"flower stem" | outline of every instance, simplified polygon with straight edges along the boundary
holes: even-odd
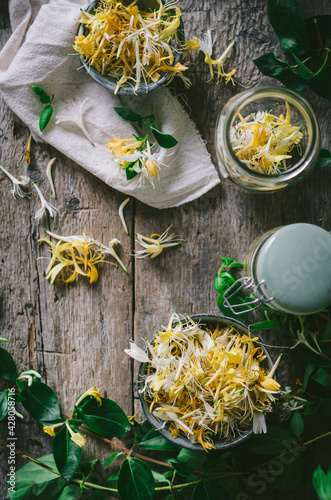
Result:
[[[104,437],[88,428],[83,425],[82,424],[82,429],[87,432],[89,433],[97,436],[105,442],[121,450],[127,454],[129,456],[134,456],[141,459],[145,461],[151,462],[158,465],[169,468],[173,469],[172,465],[165,462],[160,461],[150,458],[128,449],[123,446],[116,443]],[[65,418],[68,419],[70,418],[64,414],[61,415]]]
[[[15,453],[20,456],[32,462],[49,471],[55,474],[60,476],[61,474],[55,469],[35,459],[30,456],[25,454],[19,450],[15,449]],[[0,446],[1,446],[7,449],[11,449],[4,443],[0,442]]]
[[[301,446],[306,446],[310,445],[310,444],[315,442],[318,441],[318,440],[328,436],[331,435],[331,431],[328,432],[313,439],[302,444],[304,445]]]

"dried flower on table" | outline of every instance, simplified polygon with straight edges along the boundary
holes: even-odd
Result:
[[[142,83],[157,82],[160,78],[162,73],[180,74],[188,68],[178,63],[173,66],[174,58],[174,46],[177,42],[177,30],[180,24],[181,10],[171,2],[166,5],[159,1],[159,8],[151,12],[140,11],[133,1],[128,7],[116,0],[104,0],[96,10],[94,15],[82,11],[80,22],[89,30],[88,35],[76,36],[74,49],[85,57],[86,63],[94,67],[103,75],[109,75],[117,80],[116,94],[121,86],[127,81],[136,91]]]
[[[184,240],[180,236],[173,233],[168,235],[171,225],[161,236],[158,234],[152,234],[149,238],[138,233],[136,233],[136,242],[140,244],[145,250],[141,250],[135,251],[134,256],[139,259],[144,258],[150,256],[153,258],[157,257],[163,250],[165,248],[181,245]]]
[[[289,154],[300,142],[303,136],[299,126],[291,125],[291,112],[289,104],[286,102],[286,119],[283,114],[277,117],[269,112],[263,111],[251,114],[244,118],[238,112],[239,121],[231,127],[230,136],[232,147],[238,159],[250,169],[257,172],[269,175],[273,175],[285,171],[289,168],[287,161],[293,157]]]
[[[29,192],[24,191],[22,188],[26,188],[28,185],[30,181],[28,177],[26,176],[20,176],[21,181],[16,178],[11,174],[3,167],[0,164],[0,168],[7,176],[12,181],[13,185],[13,190],[12,188],[11,192],[13,195],[14,199],[16,199],[15,195],[17,194],[19,196],[23,198],[25,197],[29,197]]]
[[[32,138],[32,134],[30,133],[27,146],[26,153],[26,161],[27,165],[30,165],[32,157],[31,152],[31,146]]]
[[[211,328],[188,317],[182,323],[178,315],[174,312],[167,326],[157,333],[151,345],[146,338],[147,354],[132,342],[129,350],[124,351],[135,359],[148,364],[143,377],[144,385],[141,392],[145,394],[145,400],[150,403],[150,412],[164,424],[169,423],[169,430],[174,438],[181,434],[186,436],[192,443],[200,443],[206,451],[212,448],[214,436],[217,435],[227,440],[253,424],[254,432],[266,432],[264,413],[272,410],[271,405],[280,386],[273,378],[275,370],[279,362],[279,357],[269,374],[264,362],[266,356],[257,338],[249,335],[239,335],[232,326]]]
[[[124,218],[124,214],[123,212],[125,207],[130,200],[130,197],[129,197],[124,200],[124,202],[120,205],[119,210],[119,216],[126,234],[128,234],[128,231],[126,223]]]
[[[47,209],[47,211],[50,217],[54,217],[55,213],[58,212],[58,209],[54,207],[54,206],[47,202],[40,190],[40,188],[33,182],[32,181],[32,185],[35,189],[39,197],[41,203],[41,207],[39,208],[35,214],[34,218],[38,220],[42,218],[45,214]]]
[[[112,264],[107,258],[107,254],[115,258],[126,272],[128,272],[123,263],[119,258],[112,247],[120,241],[114,238],[109,244],[109,248],[98,241],[86,236],[85,234],[81,235],[61,236],[45,230],[47,234],[58,241],[56,244],[44,237],[40,241],[47,243],[51,251],[51,258],[50,263],[46,271],[46,277],[53,284],[56,278],[65,269],[69,274],[69,278],[62,280],[66,283],[72,282],[79,275],[83,276],[88,278],[90,283],[98,281],[98,274],[97,265],[102,262]]]
[[[214,66],[218,67],[217,68],[217,78],[220,79],[224,78],[227,84],[230,80],[234,86],[233,75],[237,72],[236,68],[228,72],[225,71],[223,65],[224,62],[232,48],[235,44],[235,41],[231,42],[230,44],[223,53],[218,59],[213,59],[212,55],[214,40],[213,42],[211,32],[209,29],[205,34],[204,38],[198,38],[196,37],[191,40],[187,41],[184,47],[184,50],[201,50],[205,55],[205,62],[209,65],[210,71],[211,79],[214,79]]]
[[[51,172],[52,166],[56,160],[56,159],[54,156],[49,162],[46,168],[46,175],[49,181],[52,191],[52,195],[56,200],[56,196],[55,187],[53,181]]]

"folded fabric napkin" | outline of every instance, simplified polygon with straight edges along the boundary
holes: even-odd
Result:
[[[199,197],[220,182],[218,175],[202,140],[194,125],[178,101],[164,87],[146,96],[119,97],[95,83],[81,66],[79,57],[72,48],[80,17],[80,7],[86,7],[86,1],[49,0],[10,0],[9,4],[12,29],[12,35],[0,53],[0,85],[1,95],[10,107],[30,129],[35,139],[45,141],[114,188],[131,195],[151,206],[161,208],[177,206]],[[156,124],[161,131],[173,135],[180,143],[171,150],[161,150],[161,160],[165,164],[160,173],[160,179],[155,181],[155,189],[147,181],[139,185],[139,176],[127,182],[125,174],[114,161],[115,157],[106,146],[112,137],[129,138],[136,132],[132,125],[120,118],[114,110],[113,106],[126,106],[146,115],[150,113],[152,103],[156,114]],[[78,98],[84,102],[84,121],[96,147],[90,144],[78,127],[69,123],[55,124],[55,116],[61,113],[68,104]],[[54,112],[48,127],[41,133],[38,124],[42,105],[31,88],[33,84],[40,86],[50,95],[55,95],[53,103]],[[11,165],[3,165],[10,170]]]

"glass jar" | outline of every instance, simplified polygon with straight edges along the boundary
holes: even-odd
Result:
[[[250,304],[256,308],[263,304],[267,303],[271,308],[296,315],[306,315],[315,313],[327,307],[331,302],[331,233],[315,225],[304,223],[297,223],[273,229],[265,233],[254,241],[250,248],[244,264],[245,277],[240,279],[232,285],[234,293],[238,293],[238,282],[241,282],[241,289],[251,290],[255,297]],[[227,306],[236,314],[242,314],[242,308],[229,305],[228,301],[231,292],[230,288],[225,295]]]
[[[231,98],[223,108],[217,120],[215,138],[215,143],[220,171],[224,179],[242,189],[249,192],[269,192],[284,188],[298,181],[311,172],[318,158],[320,146],[320,136],[318,123],[313,110],[307,100],[299,94],[285,88],[276,86],[250,89]],[[290,106],[291,114],[291,124],[299,126],[303,136],[299,143],[290,154],[292,163],[286,170],[276,174],[270,174],[260,173],[252,170],[238,159],[233,149],[230,136],[233,125],[240,122],[238,112],[243,117],[249,117],[252,113],[263,112],[268,112],[278,116],[286,114],[286,102]]]

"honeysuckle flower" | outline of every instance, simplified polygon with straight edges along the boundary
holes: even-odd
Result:
[[[29,135],[29,137],[26,152],[26,162],[29,166],[31,162],[31,150],[32,134]]]
[[[17,194],[18,195],[23,198],[29,196],[29,193],[26,192],[22,190],[22,187],[25,188],[27,187],[30,181],[28,177],[26,176],[20,176],[21,181],[16,178],[11,174],[3,167],[0,164],[0,169],[7,175],[12,182],[13,184],[13,190],[12,188],[11,192],[13,195],[14,199],[16,199],[15,195]]]
[[[85,446],[87,441],[83,436],[79,433],[74,432],[68,422],[65,423],[65,424],[71,436],[71,440],[81,448]]]
[[[150,361],[149,356],[140,348],[133,342],[130,342],[130,349],[125,349],[124,352],[129,355],[129,356],[142,363],[146,363]]]
[[[84,113],[83,109],[84,105],[88,99],[87,97],[83,102],[77,97],[67,104],[61,113],[56,116],[56,125],[67,122],[74,123],[83,133],[90,143],[94,146],[93,140],[91,138],[85,126],[84,121]]]
[[[267,431],[267,427],[264,412],[262,411],[258,411],[254,410],[253,413],[253,430],[254,434],[259,434],[266,433]]]
[[[130,200],[130,197],[129,197],[124,200],[124,202],[120,205],[119,210],[119,216],[126,234],[128,234],[128,231],[126,223],[124,218],[124,214],[123,212],[125,207]]]
[[[98,388],[93,386],[79,397],[76,402],[76,406],[78,406],[80,402],[84,399],[89,396],[94,397],[97,401],[99,405],[102,405],[102,401],[101,399],[102,395],[99,389]]]
[[[235,41],[231,42],[221,56],[217,59],[212,59],[213,44],[214,44],[210,30],[208,30],[205,34],[203,39],[198,38],[198,42],[200,50],[204,52],[205,56],[205,61],[209,66],[212,80],[214,76],[214,70],[213,66],[217,66],[217,74],[218,78],[225,78],[226,83],[231,80],[233,83],[233,76],[238,70],[234,69],[227,73],[223,68],[223,64],[225,60],[232,48],[236,42]]]
[[[41,378],[41,375],[37,372],[33,370],[29,370],[21,373],[18,378],[20,380],[27,379],[28,381],[28,386],[32,386],[31,385],[33,381],[33,377]]]
[[[53,283],[57,275],[65,268],[69,269],[71,276],[65,282],[67,283],[73,281],[78,274],[88,277],[91,283],[96,282],[98,278],[98,272],[95,264],[106,261],[104,256],[108,254],[115,258],[125,272],[128,272],[123,263],[114,250],[114,245],[121,243],[115,238],[110,241],[108,247],[96,240],[86,235],[74,235],[64,236],[53,233],[45,229],[46,234],[59,241],[56,245],[49,240],[44,238],[40,240],[47,243],[51,249],[52,255],[50,263],[46,271],[46,278]]]
[[[181,244],[185,240],[182,240],[181,236],[174,233],[169,235],[170,226],[163,232],[161,236],[157,234],[152,234],[150,238],[149,238],[138,233],[136,233],[136,242],[140,244],[145,250],[141,250],[135,251],[134,256],[139,259],[144,258],[150,256],[153,258],[157,257],[163,250],[165,248],[176,246]]]
[[[120,158],[124,155],[130,155],[136,151],[140,147],[141,147],[144,141],[135,139],[135,137],[126,139],[120,139],[116,137],[110,140],[107,144],[107,148],[111,150],[114,155]]]
[[[35,189],[36,190],[39,197],[41,203],[41,207],[39,208],[35,214],[34,218],[38,220],[43,217],[44,213],[45,215],[46,209],[48,212],[50,217],[54,217],[55,213],[59,210],[53,206],[49,203],[46,200],[41,192],[39,187],[33,182],[32,181],[32,185]]]
[[[55,424],[51,426],[43,426],[43,430],[44,432],[52,437],[56,436],[55,435],[55,433],[54,429],[64,425],[66,423],[64,422],[60,422],[62,423]]]
[[[54,185],[51,172],[52,166],[56,160],[56,156],[49,161],[49,162],[46,168],[46,175],[49,181],[52,191],[52,195],[55,200],[56,198],[56,194]]]

